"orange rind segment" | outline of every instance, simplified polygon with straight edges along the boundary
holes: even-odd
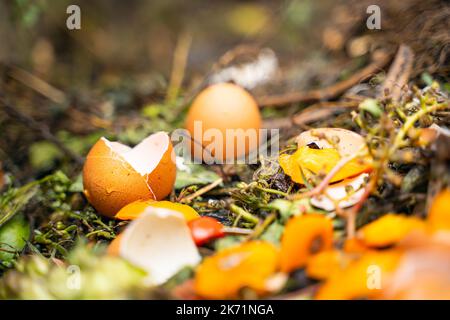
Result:
[[[279,254],[278,250],[273,244],[263,241],[252,241],[222,250],[209,257],[205,258],[198,268],[195,277],[195,289],[197,294],[203,298],[212,299],[230,299],[237,298],[241,289],[245,288],[249,288],[262,295],[268,291],[268,279],[277,271],[279,262]]]
[[[133,220],[137,218],[144,212],[146,208],[150,207],[159,208],[163,208],[179,212],[185,217],[186,221],[191,221],[191,220],[199,218],[200,216],[193,208],[187,205],[172,202],[168,201],[136,201],[129,204],[122,208],[115,216],[116,219],[123,220]]]
[[[413,231],[422,232],[426,230],[426,225],[424,221],[416,217],[409,217],[404,215],[394,214],[387,214],[382,217],[364,226],[358,231],[357,236],[366,246],[373,247],[386,247],[397,243]]]
[[[324,280],[332,276],[336,272],[345,268],[345,266],[349,263],[350,259],[346,257],[344,253],[338,250],[326,250],[318,253],[310,258],[307,264],[306,270],[306,274],[311,278],[319,280]]]
[[[333,274],[319,289],[316,295],[315,299],[330,300],[353,299],[376,298],[381,294],[384,284],[388,282],[391,275],[398,265],[402,255],[402,251],[392,250],[379,252],[369,252],[365,254],[359,259],[350,263],[348,267]]]
[[[450,231],[450,187],[440,192],[435,198],[432,204],[428,213],[428,217],[427,219],[431,229],[435,231],[440,230],[445,230]]]
[[[304,267],[311,256],[321,251],[331,249],[333,242],[333,226],[330,219],[320,214],[309,214],[292,218],[287,222],[281,242],[280,264],[282,272],[290,272],[298,268]]]

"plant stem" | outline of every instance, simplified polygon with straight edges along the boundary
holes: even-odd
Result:
[[[249,238],[254,239],[260,236],[269,225],[275,220],[276,216],[276,214],[269,214],[264,221],[253,230],[253,232]]]
[[[250,213],[244,209],[234,204],[231,204],[230,206],[230,210],[237,215],[241,217],[245,220],[252,223],[256,224],[259,223],[259,218]]]
[[[288,194],[279,190],[267,188],[262,187],[258,185],[256,185],[255,188],[261,191],[268,193],[280,195],[287,198]]]
[[[392,156],[398,148],[402,146],[404,139],[408,132],[415,123],[417,121],[422,117],[427,114],[447,107],[447,104],[443,103],[444,104],[436,104],[426,108],[421,109],[412,115],[408,117],[403,125],[400,129],[395,138],[394,142],[392,146],[389,150],[389,156]]]
[[[200,189],[194,193],[184,198],[180,199],[179,203],[180,202],[183,203],[188,203],[190,202],[197,197],[202,195],[213,189],[224,181],[222,180],[224,179],[220,178],[219,179],[208,185]]]

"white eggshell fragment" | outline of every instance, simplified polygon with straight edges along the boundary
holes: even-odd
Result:
[[[349,156],[359,151],[365,145],[365,141],[363,137],[357,133],[346,129],[338,128],[318,128],[302,132],[296,139],[296,141],[299,147],[307,146],[313,143],[317,145],[319,149],[332,148],[336,147],[341,156]],[[329,142],[334,140],[337,142],[335,146]]]
[[[311,204],[316,207],[323,209],[327,211],[333,211],[336,209],[335,204],[331,199],[339,202],[339,207],[344,208],[352,206],[356,204],[360,200],[364,193],[364,186],[369,175],[367,173],[363,173],[353,178],[347,179],[337,183],[329,185],[324,191],[322,195],[315,196],[311,198]],[[347,199],[347,189],[350,185],[354,192]]]
[[[185,219],[181,213],[169,209],[149,207],[140,217],[129,224],[123,233],[120,243],[119,251],[119,255],[133,264],[147,271],[148,273],[147,283],[151,285],[158,285],[163,283],[185,266],[194,266],[198,264],[201,259],[197,248],[192,238]]]

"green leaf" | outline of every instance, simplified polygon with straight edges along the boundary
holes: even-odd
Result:
[[[383,111],[381,107],[376,99],[366,99],[359,104],[359,109],[368,112],[373,116],[378,119],[381,115]]]
[[[0,280],[0,299],[66,299],[70,300],[79,299],[97,300],[102,299],[135,299],[144,297],[151,298],[151,292],[144,284],[146,272],[132,265],[123,259],[105,254],[105,250],[95,249],[90,245],[79,241],[67,257],[66,267],[57,266],[49,260],[38,255],[23,256],[18,260],[15,268],[6,272]]]
[[[17,213],[24,208],[27,203],[36,195],[39,189],[39,186],[37,182],[32,182],[22,187],[15,189],[11,189],[1,195],[0,200],[0,227],[4,224],[10,219]]]
[[[82,176],[80,173],[75,179],[75,181],[70,185],[69,190],[71,192],[83,192],[83,181]]]
[[[283,222],[287,221],[292,215],[298,215],[304,212],[310,212],[314,210],[311,205],[309,199],[303,199],[298,200],[294,201],[291,201],[283,199],[277,199],[268,204],[268,208],[277,210],[280,214],[281,220]]]
[[[30,236],[30,226],[27,220],[21,214],[15,216],[2,226],[0,228],[0,261],[4,262],[4,261],[8,262],[12,260],[16,255],[22,251],[26,244]]]
[[[171,290],[175,288],[178,285],[191,278],[192,278],[195,273],[193,268],[190,266],[186,266],[178,271],[177,273],[167,280],[164,286],[166,289]]]
[[[421,74],[421,79],[425,84],[429,86],[433,83],[433,79],[431,75],[429,73],[425,72]]]
[[[216,173],[206,169],[204,166],[197,164],[190,164],[188,165],[183,165],[183,168],[177,170],[177,176],[175,184],[175,189],[181,189],[188,186],[193,185],[205,185],[214,182],[220,178]]]
[[[62,158],[62,152],[53,144],[49,142],[44,141],[34,143],[30,148],[29,151],[30,162],[33,167],[38,170],[43,170],[51,168],[55,161]]]
[[[226,236],[215,241],[214,246],[214,247],[216,251],[220,251],[233,246],[237,245],[243,241],[244,237],[242,236]]]
[[[260,237],[261,241],[262,240],[268,241],[276,245],[278,245],[279,244],[284,230],[284,226],[280,223],[277,221],[275,221],[268,227]]]

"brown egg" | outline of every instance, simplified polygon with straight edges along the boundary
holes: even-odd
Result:
[[[112,218],[121,208],[130,203],[139,200],[160,200],[166,197],[172,190],[176,176],[175,154],[169,136],[163,132],[158,132],[148,137],[136,146],[132,148],[117,142],[112,142],[103,137],[94,145],[87,156],[83,171],[84,194],[88,200],[98,212]]]
[[[257,103],[250,93],[238,86],[230,83],[222,83],[213,85],[205,89],[196,97],[191,106],[187,116],[186,127],[194,141],[193,148],[197,148],[197,152],[203,152],[199,146],[203,146],[207,151],[202,154],[210,153],[216,161],[233,160],[248,154],[251,151],[256,151],[259,144],[259,130],[261,127],[261,116]],[[201,125],[201,132],[197,129]],[[194,154],[198,159],[198,153]]]

